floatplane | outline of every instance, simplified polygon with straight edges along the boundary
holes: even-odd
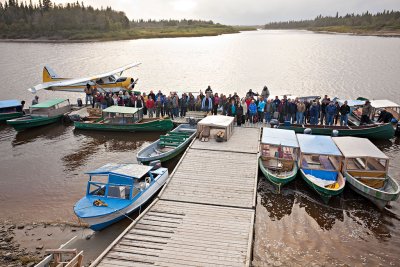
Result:
[[[109,72],[91,76],[82,78],[62,78],[55,73],[50,67],[46,66],[43,69],[43,83],[39,84],[28,89],[30,92],[35,93],[40,90],[66,91],[73,92],[84,92],[85,84],[91,84],[89,85],[94,86],[101,92],[118,92],[122,90],[132,90],[139,79],[134,80],[133,78],[129,77],[122,77],[123,72],[127,70],[137,66],[142,63],[132,63],[113,70]]]

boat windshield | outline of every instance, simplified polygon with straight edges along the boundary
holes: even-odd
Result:
[[[375,171],[382,172],[386,170],[387,161],[386,159],[370,158],[363,158],[359,157],[361,158],[350,158],[346,160],[346,169],[349,171],[356,170]]]
[[[88,193],[90,195],[101,196],[109,198],[130,199],[131,188],[132,187],[128,185],[114,184],[108,184],[97,182],[89,182]]]

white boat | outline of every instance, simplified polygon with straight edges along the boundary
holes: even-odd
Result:
[[[159,168],[135,164],[113,164],[111,163],[92,171],[88,172],[89,178],[86,191],[86,196],[77,202],[74,207],[74,212],[81,221],[88,224],[92,230],[98,231],[124,218],[147,202],[164,184],[168,177],[168,168]]]
[[[388,175],[389,158],[370,141],[364,138],[348,137],[334,137],[333,140],[341,151],[344,156],[342,172],[351,188],[356,192],[373,202],[379,209],[383,209],[390,201],[396,201],[399,197],[400,191],[399,184],[393,178]]]
[[[152,161],[159,160],[163,162],[173,158],[183,152],[193,139],[196,135],[197,131],[197,127],[189,124],[181,124],[176,128],[165,135],[160,136],[160,139],[152,143],[146,147],[140,150],[137,154],[137,160],[142,163],[147,164]]]

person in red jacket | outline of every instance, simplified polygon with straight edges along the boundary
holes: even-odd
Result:
[[[148,111],[149,118],[153,118],[154,109],[155,105],[155,103],[151,96],[148,96],[148,99],[146,103],[146,107]]]

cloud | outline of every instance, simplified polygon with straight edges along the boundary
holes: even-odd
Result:
[[[325,15],[334,15],[338,12],[343,15],[347,13],[359,13],[369,11],[374,13],[379,11],[388,10],[400,10],[400,0],[116,0],[112,1],[106,0],[84,0],[85,5],[91,5],[95,7],[102,7],[110,6],[116,10],[124,11],[130,19],[171,19],[200,19],[211,20],[222,23],[236,25],[241,24],[254,25],[258,25],[273,21],[293,20],[304,19],[312,19],[320,14]],[[53,0],[53,2],[60,3],[75,2],[71,0]]]

